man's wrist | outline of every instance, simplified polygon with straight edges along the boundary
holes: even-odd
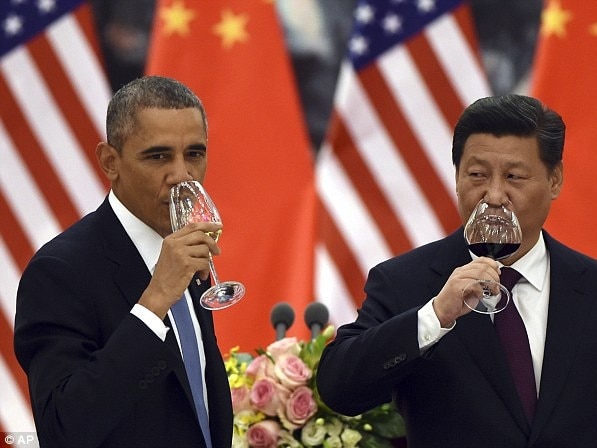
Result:
[[[146,325],[163,341],[165,341],[166,335],[169,329],[164,323],[162,319],[152,311],[141,304],[137,302],[133,307],[130,312],[139,319]]]

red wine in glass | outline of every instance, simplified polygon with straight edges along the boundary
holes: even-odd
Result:
[[[520,246],[520,243],[501,243],[483,242],[478,243],[473,243],[469,245],[469,249],[476,255],[480,257],[483,256],[489,257],[498,260],[508,257],[517,251]]]
[[[502,205],[491,205],[482,199],[475,207],[464,228],[464,235],[471,252],[477,256],[484,256],[499,260],[509,257],[519,249],[522,241],[522,234],[519,222],[514,212]],[[476,280],[468,285],[463,291],[463,300],[466,306],[479,313],[490,314],[503,310],[509,302],[510,294],[506,288],[497,282],[486,280]]]

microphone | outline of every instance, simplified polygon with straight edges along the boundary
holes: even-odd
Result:
[[[280,302],[273,307],[270,316],[270,320],[276,332],[276,340],[280,340],[284,338],[287,330],[290,328],[293,323],[295,318],[295,314],[293,309],[288,303],[284,302]]]
[[[327,307],[323,303],[319,302],[311,302],[305,310],[304,317],[305,322],[311,331],[311,335],[312,339],[316,338],[320,333],[324,326],[328,323],[329,319],[329,313]]]

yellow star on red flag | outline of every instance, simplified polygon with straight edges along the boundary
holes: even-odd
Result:
[[[189,8],[187,9],[183,0],[175,0],[171,5],[163,7],[160,11],[159,15],[163,22],[163,33],[168,36],[175,34],[182,36],[188,35],[190,31],[190,23],[195,17],[195,11]]]
[[[548,4],[544,11],[542,13],[542,18],[541,33],[546,36],[555,35],[561,38],[565,37],[566,33],[566,26],[573,16],[572,12],[569,10],[562,9],[560,2],[556,0],[552,0]]]
[[[246,14],[234,14],[231,10],[227,9],[222,12],[220,21],[213,27],[213,32],[221,38],[224,48],[230,48],[235,44],[245,42],[249,37],[246,28],[249,18]]]

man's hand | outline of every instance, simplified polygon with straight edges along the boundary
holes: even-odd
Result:
[[[209,275],[209,255],[220,255],[220,250],[216,242],[208,233],[215,233],[222,229],[222,223],[214,223],[199,222],[188,224],[180,230],[169,235],[163,241],[161,252],[150,283],[142,295],[138,303],[144,306],[163,319],[172,305],[179,300],[194,275],[198,273],[200,280],[206,280]]]
[[[464,304],[463,292],[466,287],[477,280],[491,280],[499,282],[499,271],[498,264],[495,260],[485,257],[481,257],[465,265],[455,269],[433,303],[434,310],[441,324],[442,328],[449,328],[453,325],[457,318],[470,312],[472,310]]]

